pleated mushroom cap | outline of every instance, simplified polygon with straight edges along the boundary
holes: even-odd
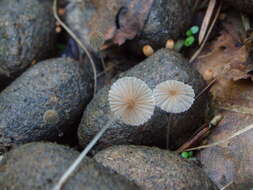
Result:
[[[136,126],[140,125],[146,122],[150,119],[153,114],[155,106],[155,103],[152,91],[145,82],[141,80],[134,77],[125,77],[116,81],[111,87],[109,94],[109,102],[111,110],[115,117],[115,118],[120,120],[129,125]]]
[[[156,104],[158,106],[163,110],[170,113],[179,113],[187,111],[192,105],[194,101],[194,98],[195,94],[193,89],[191,86],[179,81],[173,80],[168,80],[157,85],[153,92]]]

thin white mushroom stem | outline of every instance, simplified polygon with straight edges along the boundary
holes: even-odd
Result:
[[[62,187],[77,168],[88,153],[101,137],[104,133],[115,120],[119,120],[128,125],[135,126],[141,125],[149,120],[153,114],[154,110],[155,104],[153,96],[152,91],[145,82],[141,80],[134,77],[126,77],[119,79],[112,85],[108,95],[109,104],[111,109],[112,116],[108,123],[100,130],[87,146],[73,163],[62,176],[56,185],[52,190],[61,190]]]
[[[52,190],[61,190],[61,189],[74,172],[78,167],[82,161],[86,156],[88,152],[92,149],[97,142],[109,127],[114,120],[112,118],[96,135],[86,147],[77,158],[71,165],[67,170],[62,176],[58,182],[54,187]]]

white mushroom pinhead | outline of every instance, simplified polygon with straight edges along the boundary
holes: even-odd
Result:
[[[155,106],[155,102],[153,96],[152,90],[149,88],[145,82],[141,80],[134,77],[125,77],[117,80],[111,87],[109,94],[109,102],[112,114],[116,117],[115,118],[120,120],[126,124],[134,126],[140,125],[144,123],[150,119],[153,114]]]
[[[187,111],[190,108],[194,101],[194,98],[195,94],[193,89],[191,86],[179,81],[173,80],[168,80],[157,85],[153,92],[156,104],[158,106],[163,110],[170,113],[179,113]]]

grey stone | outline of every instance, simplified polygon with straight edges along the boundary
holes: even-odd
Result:
[[[12,80],[18,75],[34,61],[39,61],[49,56],[51,53],[54,46],[55,32],[55,22],[52,11],[52,0],[42,0],[44,1],[36,0],[11,0],[13,1],[6,0],[1,0],[0,5],[1,9],[0,10],[0,79],[1,85],[9,83]]]
[[[104,150],[100,152],[95,155],[95,160],[103,165],[112,169],[122,175],[127,177],[128,179],[132,180],[144,190],[166,190],[170,189],[177,190],[184,190],[188,189],[201,190],[219,190],[216,186],[204,173],[199,167],[187,160],[184,160],[174,153],[166,150],[162,150],[154,147],[136,146],[128,145],[130,146],[123,145],[119,146],[114,146]]]
[[[200,126],[204,119],[208,101],[208,96],[205,94],[196,100],[191,109],[186,112],[179,114],[168,114],[158,109],[156,109],[154,114],[150,121],[143,125],[139,126],[128,126],[120,122],[112,122],[112,121],[108,100],[108,92],[111,85],[107,85],[96,94],[85,110],[78,131],[79,141],[82,146],[87,145],[90,141],[101,128],[109,122],[111,122],[109,127],[97,144],[98,149],[104,148],[113,145],[124,144],[147,145],[154,145],[162,147],[165,147],[167,140],[170,148],[174,149],[183,143],[186,139],[190,137],[194,131],[196,129]],[[205,83],[197,71],[179,54],[168,49],[161,49],[152,56],[120,75],[120,77],[133,76],[144,80],[152,89],[161,82],[172,79],[182,81],[192,86],[196,94],[199,94],[201,90],[205,87]]]
[[[42,140],[55,140],[59,139],[62,133],[64,134],[74,130],[77,122],[80,118],[85,105],[90,101],[93,91],[93,84],[92,77],[87,69],[87,65],[83,65],[69,58],[57,58],[40,62],[30,68],[19,77],[0,94],[0,144],[4,146]]]
[[[0,189],[17,190],[51,190],[61,176],[73,162],[75,160],[79,153],[76,151],[64,146],[50,143],[29,143],[13,150],[5,155],[2,162],[0,164]],[[61,190],[78,190],[82,189],[89,190],[137,190],[139,189],[134,183],[129,181],[124,177],[117,174],[111,170],[94,161],[93,159],[85,158],[78,169],[67,181]]]
[[[136,49],[137,52],[141,52],[143,45],[151,45],[155,49],[159,49],[165,46],[167,40],[171,39],[176,40],[180,35],[184,34],[186,30],[190,25],[192,16],[192,11],[191,13],[190,8],[185,1],[171,0],[154,0],[154,2],[144,26],[143,30],[139,34],[136,39],[135,39],[130,42],[131,48]]]

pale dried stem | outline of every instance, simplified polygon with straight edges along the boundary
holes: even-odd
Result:
[[[216,3],[216,0],[210,0],[208,6],[204,19],[202,23],[201,28],[199,35],[199,44],[201,44],[203,40],[208,29],[209,24],[211,20],[211,18],[213,14]]]
[[[57,13],[57,0],[54,0],[53,5],[53,13],[55,18],[59,23],[67,32],[78,44],[84,51],[86,54],[91,64],[93,72],[94,78],[94,94],[95,96],[97,85],[97,75],[95,63],[90,53],[83,43],[81,41],[71,30],[59,17]]]
[[[191,58],[190,61],[191,64],[197,57],[200,53],[204,47],[207,41],[209,36],[210,36],[212,30],[216,22],[216,21],[218,18],[222,5],[222,2],[219,6],[214,19],[204,39],[200,47]]]
[[[252,129],[253,129],[253,124],[252,124],[248,126],[243,129],[240,130],[236,132],[232,135],[224,139],[211,144],[201,146],[188,149],[186,151],[198,150],[206,148],[210,148],[221,144],[226,143],[226,142],[231,140],[236,137],[245,133]]]

